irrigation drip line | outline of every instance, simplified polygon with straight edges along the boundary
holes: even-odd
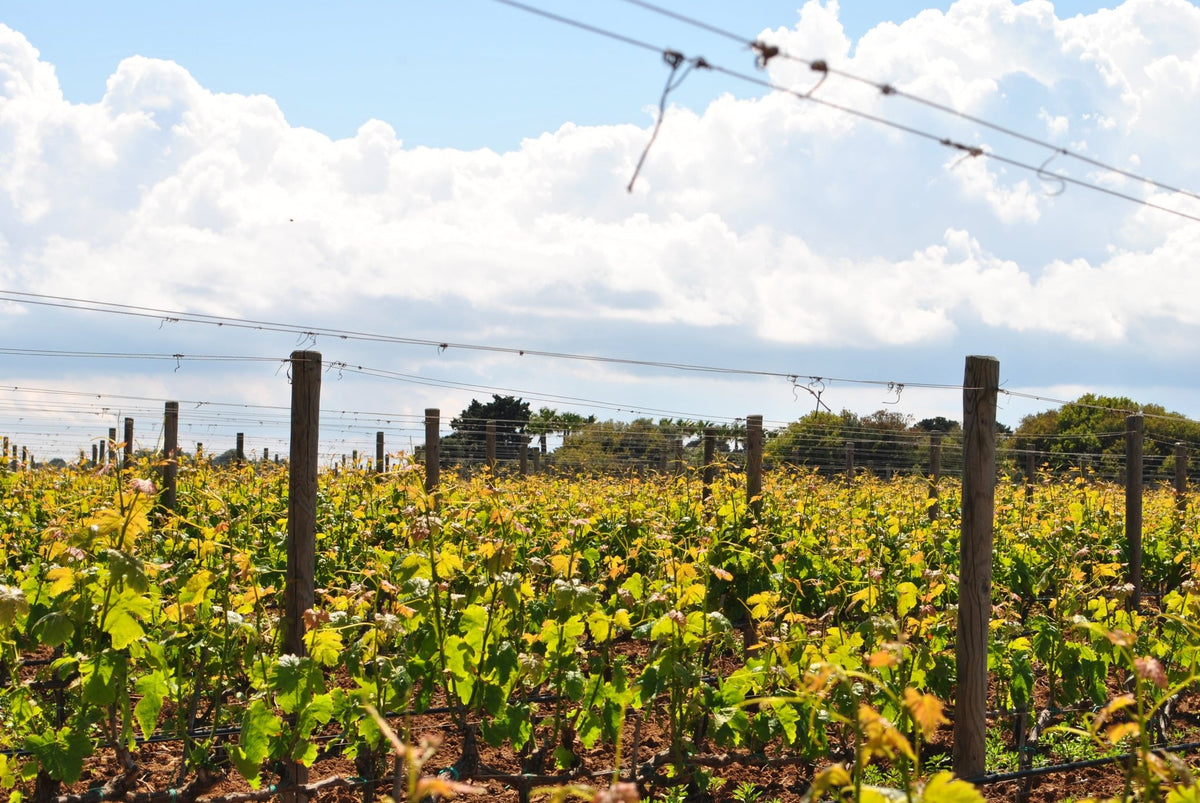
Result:
[[[1027,770],[993,774],[964,779],[976,785],[987,785],[1022,780],[1028,778],[1099,767],[1118,762],[1129,762],[1137,759],[1139,754],[1131,752],[1124,754],[1068,763],[1035,768]],[[1200,750],[1200,742],[1190,742],[1176,745],[1153,747],[1152,751],[1158,753],[1182,753]]]

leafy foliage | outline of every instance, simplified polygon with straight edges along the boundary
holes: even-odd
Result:
[[[973,800],[968,787],[924,763],[928,744],[945,738],[946,701],[953,693],[959,490],[946,480],[940,518],[928,516],[928,485],[920,478],[829,480],[804,469],[765,475],[759,515],[751,512],[739,474],[718,476],[706,500],[696,476],[482,477],[449,480],[432,499],[411,464],[382,475],[354,470],[321,475],[318,502],[317,604],[306,616],[305,655],[279,654],[277,603],[285,574],[286,476],[265,465],[223,469],[185,459],[181,467],[177,512],[170,515],[119,475],[40,471],[0,473],[7,516],[0,518],[0,663],[9,668],[34,651],[61,650],[52,662],[25,670],[31,681],[0,686],[0,750],[28,750],[29,764],[0,763],[0,784],[11,785],[38,772],[71,783],[101,744],[129,751],[139,737],[181,733],[191,768],[216,768],[224,755],[254,785],[279,761],[314,762],[321,733],[331,733],[360,766],[379,766],[389,751],[389,739],[364,709],[419,712],[445,705],[460,728],[521,758],[522,771],[535,775],[576,767],[589,746],[618,743],[629,717],[662,712],[670,739],[654,765],[683,776],[696,755],[718,751],[790,753],[816,764],[846,750],[855,760],[818,774],[814,791],[873,799],[872,773],[884,768],[914,800]],[[1118,747],[1145,734],[1167,698],[1191,685],[1200,665],[1200,598],[1190,581],[1200,563],[1195,504],[1181,512],[1170,492],[1147,493],[1144,579],[1161,597],[1161,609],[1137,613],[1127,607],[1121,488],[1104,484],[1043,483],[1027,498],[1024,488],[1001,482],[997,490],[991,657],[995,708],[1027,711],[1040,700],[1052,708],[1109,711],[1084,737]],[[1165,789],[1172,783],[1145,750],[1139,783]],[[1137,676],[1132,706],[1112,702],[1124,675]],[[236,728],[236,743],[221,745],[217,732]],[[61,687],[63,706],[43,689]]]

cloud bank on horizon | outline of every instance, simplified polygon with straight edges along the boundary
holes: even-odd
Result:
[[[837,76],[824,80],[813,96],[1045,168],[1041,175],[944,147],[779,91],[746,100],[719,95],[704,109],[671,107],[632,194],[624,190],[648,137],[653,108],[635,122],[602,126],[561,125],[505,152],[404,146],[403,131],[381,120],[365,120],[355,137],[337,140],[290,124],[271,97],[213,93],[176,63],[132,55],[120,63],[97,104],[64,99],[54,68],[20,32],[0,25],[0,288],[286,321],[317,320],[397,333],[418,307],[429,333],[551,348],[555,331],[587,331],[595,352],[629,354],[622,331],[718,331],[738,349],[839,350],[958,355],[1032,342],[1069,364],[1108,349],[1131,354],[1167,349],[1164,362],[1195,360],[1200,342],[1200,224],[1075,186],[1060,187],[1056,172],[1199,216],[1197,198],[1148,186]],[[1046,1],[966,0],[848,39],[833,1],[812,0],[761,38],[796,54],[1007,126],[1113,166],[1184,188],[1200,188],[1200,161],[1194,143],[1200,117],[1200,9],[1185,0],[1128,0],[1114,9],[1060,20]],[[803,93],[817,82],[807,65],[776,57],[759,76]],[[30,310],[11,303],[0,308],[0,327],[10,331]],[[1076,371],[1063,382],[1121,384]],[[1140,382],[1131,356],[1123,381]]]

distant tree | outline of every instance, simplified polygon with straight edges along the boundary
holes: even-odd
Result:
[[[557,431],[562,433],[564,447],[573,434],[582,430],[588,425],[595,423],[596,419],[594,415],[590,415],[585,417],[579,414],[570,412],[559,413],[557,420]]]
[[[1104,464],[1116,467],[1124,460],[1126,417],[1140,411],[1145,417],[1143,450],[1149,470],[1163,472],[1173,469],[1173,451],[1175,441],[1200,442],[1200,424],[1156,404],[1141,404],[1128,398],[1085,394],[1060,408],[1024,416],[1013,434],[1012,445],[1016,450],[1036,452],[1039,463],[1060,471],[1098,457]]]
[[[529,439],[525,431],[531,415],[528,403],[516,397],[493,394],[492,402],[484,403],[474,400],[456,417],[451,420],[450,425],[454,432],[442,440],[440,445],[442,457],[449,462],[479,461],[486,458],[486,430],[488,421],[495,421],[496,443],[496,454],[498,459],[513,459],[518,456],[520,446],[528,443]]]
[[[669,454],[674,440],[674,430],[669,434],[647,417],[632,422],[594,421],[580,427],[554,454],[554,466],[564,470],[607,471],[624,468],[651,468],[660,464],[663,457]]]
[[[919,421],[913,426],[913,429],[928,432],[937,432],[948,433],[962,430],[959,422],[954,420],[948,419],[942,416],[938,416],[933,418],[926,418]]]
[[[527,423],[526,432],[537,437],[541,454],[546,455],[548,450],[547,439],[548,435],[559,431],[558,419],[560,415],[557,410],[547,407],[541,407],[536,413],[531,415]]]
[[[837,472],[845,465],[847,444],[853,442],[855,465],[880,470],[908,470],[918,463],[920,441],[910,429],[910,417],[893,411],[881,410],[861,417],[847,409],[837,413],[819,410],[808,414],[770,437],[764,450],[767,457],[774,463],[794,463]]]

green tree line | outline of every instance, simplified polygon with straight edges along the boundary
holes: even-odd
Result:
[[[489,403],[475,400],[450,422],[453,433],[441,441],[442,460],[448,465],[478,463],[486,459],[486,422],[494,420],[497,460],[517,460],[522,447],[540,452],[545,467],[569,471],[604,471],[624,468],[671,469],[679,465],[701,465],[704,432],[711,429],[716,433],[715,450],[727,460],[738,463],[745,451],[745,420],[720,423],[700,420],[639,418],[632,421],[602,420],[546,407],[533,411],[529,403],[516,397],[495,395]],[[1124,456],[1125,416],[1139,412],[1145,416],[1144,455],[1150,474],[1174,471],[1174,443],[1200,445],[1200,424],[1154,404],[1140,404],[1128,398],[1086,394],[1060,408],[1025,416],[1015,429],[997,424],[1000,458],[1007,469],[1022,471],[1026,453],[1033,453],[1037,467],[1064,472],[1088,463],[1102,471],[1108,463],[1115,472]],[[958,421],[939,416],[916,421],[904,413],[882,409],[863,416],[845,409],[839,412],[819,409],[764,433],[764,461],[768,467],[802,466],[828,473],[842,472],[849,466],[878,473],[927,471],[934,434],[941,441],[944,471],[958,471],[963,429]]]

